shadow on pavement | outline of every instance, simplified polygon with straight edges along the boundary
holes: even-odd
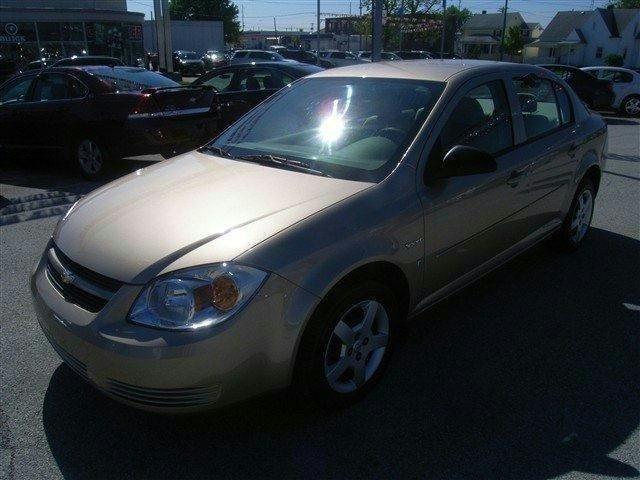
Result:
[[[639,123],[636,119],[635,121],[631,119],[619,118],[605,117],[605,122],[609,125],[639,125]]]
[[[640,303],[640,241],[594,228],[582,250],[570,255],[557,254],[542,244],[424,314],[421,320],[412,324],[404,344],[396,353],[384,381],[362,402],[346,410],[328,413],[309,406],[295,405],[285,395],[273,395],[198,417],[160,416],[134,410],[107,399],[77,378],[66,366],[60,366],[52,377],[43,403],[43,423],[51,451],[65,478],[285,478],[296,477],[349,478],[465,478],[544,479],[572,471],[596,473],[616,477],[638,477],[637,468],[608,456],[640,425],[640,315],[632,307]]]

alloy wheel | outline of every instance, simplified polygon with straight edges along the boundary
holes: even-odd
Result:
[[[92,140],[86,139],[79,143],[77,154],[78,161],[83,171],[89,174],[96,174],[101,170],[103,163],[103,157],[102,152],[98,144]]]
[[[625,103],[624,108],[625,112],[629,115],[636,115],[640,114],[640,98],[633,97],[635,98],[633,98],[628,99]]]
[[[576,243],[580,242],[584,237],[589,227],[593,210],[593,197],[592,193],[589,189],[585,189],[578,198],[578,202],[575,211],[571,224],[571,238],[575,244]]]
[[[334,328],[326,348],[324,358],[324,366],[325,378],[332,389],[341,393],[351,393],[363,386],[375,373],[382,363],[389,341],[389,316],[384,306],[373,299],[360,302],[350,307],[342,316]]]

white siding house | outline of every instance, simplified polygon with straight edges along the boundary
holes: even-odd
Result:
[[[553,63],[582,66],[602,65],[608,54],[618,54],[623,56],[624,67],[640,68],[640,9],[616,9],[608,8],[589,11],[572,11],[558,12],[537,40],[526,46],[524,50],[524,61],[528,63]]]

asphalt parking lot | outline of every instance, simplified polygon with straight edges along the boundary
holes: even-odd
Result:
[[[579,252],[564,256],[542,244],[426,313],[412,324],[383,381],[365,401],[346,410],[328,413],[275,394],[205,415],[190,417],[160,416],[133,410],[104,397],[77,377],[54,353],[37,325],[28,288],[28,275],[60,217],[78,197],[97,187],[46,158],[1,160],[0,180],[0,479],[64,478],[286,478],[565,479],[639,477],[640,468],[640,121],[609,117],[609,160],[599,193],[590,238]],[[121,175],[145,165],[151,158],[125,162],[114,175]]]

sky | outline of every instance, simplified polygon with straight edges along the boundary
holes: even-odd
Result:
[[[273,30],[275,18],[278,31],[302,29],[309,30],[312,25],[315,30],[316,8],[316,0],[233,0],[244,13],[244,30],[266,29]],[[589,10],[592,5],[596,7],[604,7],[609,0],[509,0],[509,11],[519,11],[527,22],[538,22],[545,26],[549,23],[557,11],[568,10]],[[359,0],[321,0],[321,17],[352,13],[357,15],[359,7]],[[497,12],[500,7],[504,5],[504,0],[447,0],[447,4],[467,8],[476,14],[485,9],[488,13]],[[145,19],[150,19],[150,12],[153,8],[153,0],[127,0],[129,10],[142,12],[146,15]]]

